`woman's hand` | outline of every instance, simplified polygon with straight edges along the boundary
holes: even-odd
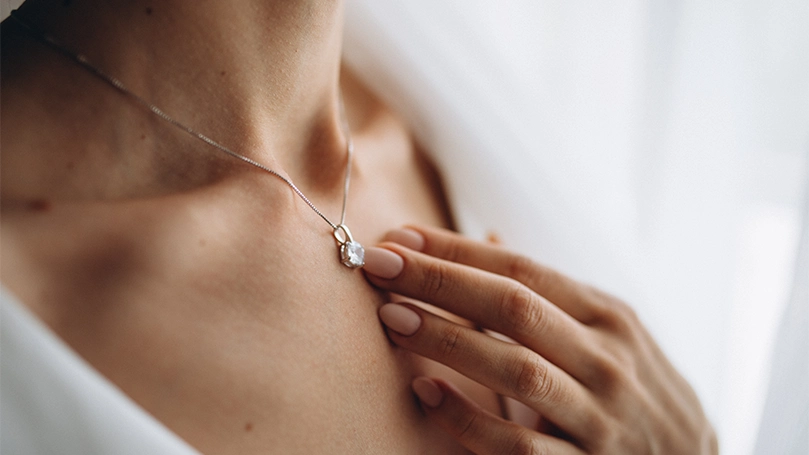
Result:
[[[380,309],[380,319],[386,324],[391,339],[399,346],[449,366],[497,392],[528,405],[543,417],[543,428],[525,428],[484,411],[445,381],[417,377],[412,384],[428,416],[476,454],[651,454],[717,454],[716,437],[692,389],[667,360],[630,308],[619,300],[497,246],[476,242],[446,231],[418,227],[391,232],[380,248],[368,248],[365,269],[368,279],[378,287],[440,307],[480,326],[509,336],[520,344],[507,343],[471,328],[459,325],[410,304],[387,304]]]

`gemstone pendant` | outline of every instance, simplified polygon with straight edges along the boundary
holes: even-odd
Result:
[[[352,269],[358,268],[364,266],[364,249],[360,243],[353,240],[350,231],[347,226],[341,224],[335,227],[333,234],[340,247],[340,252],[341,262],[346,266]]]
[[[341,260],[343,264],[350,268],[356,268],[364,266],[364,248],[358,242],[350,241],[343,244],[340,249],[341,255]]]

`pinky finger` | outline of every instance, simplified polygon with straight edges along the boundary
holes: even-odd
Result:
[[[454,387],[442,381],[421,377],[413,380],[412,387],[421,402],[426,414],[436,423],[468,449],[478,455],[537,455],[541,454],[580,455],[585,454],[580,449],[568,442],[545,434],[538,433],[494,415],[475,404]]]

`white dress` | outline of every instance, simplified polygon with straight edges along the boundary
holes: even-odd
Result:
[[[6,291],[2,290],[0,297],[0,388],[0,453],[12,455],[61,454],[65,455],[94,454],[176,454],[181,455],[198,453],[130,399],[119,389],[94,369]]]

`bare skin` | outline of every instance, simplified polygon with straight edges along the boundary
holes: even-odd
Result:
[[[442,376],[455,382],[487,409],[497,413],[495,394],[450,370],[393,346],[379,323],[376,310],[391,297],[339,263],[330,228],[277,178],[238,162],[167,125],[73,63],[30,38],[12,23],[4,23],[2,41],[2,283],[86,360],[180,436],[205,453],[466,453],[457,441],[429,422],[410,392],[409,382],[418,375]],[[332,220],[339,215],[345,146],[338,115],[338,92],[343,91],[356,147],[347,221],[357,239],[372,245],[390,228],[412,222],[444,227],[450,223],[439,185],[402,123],[340,66],[341,5],[330,1],[257,1],[69,2],[43,0],[26,2],[21,14],[177,118],[221,142],[290,176]]]

